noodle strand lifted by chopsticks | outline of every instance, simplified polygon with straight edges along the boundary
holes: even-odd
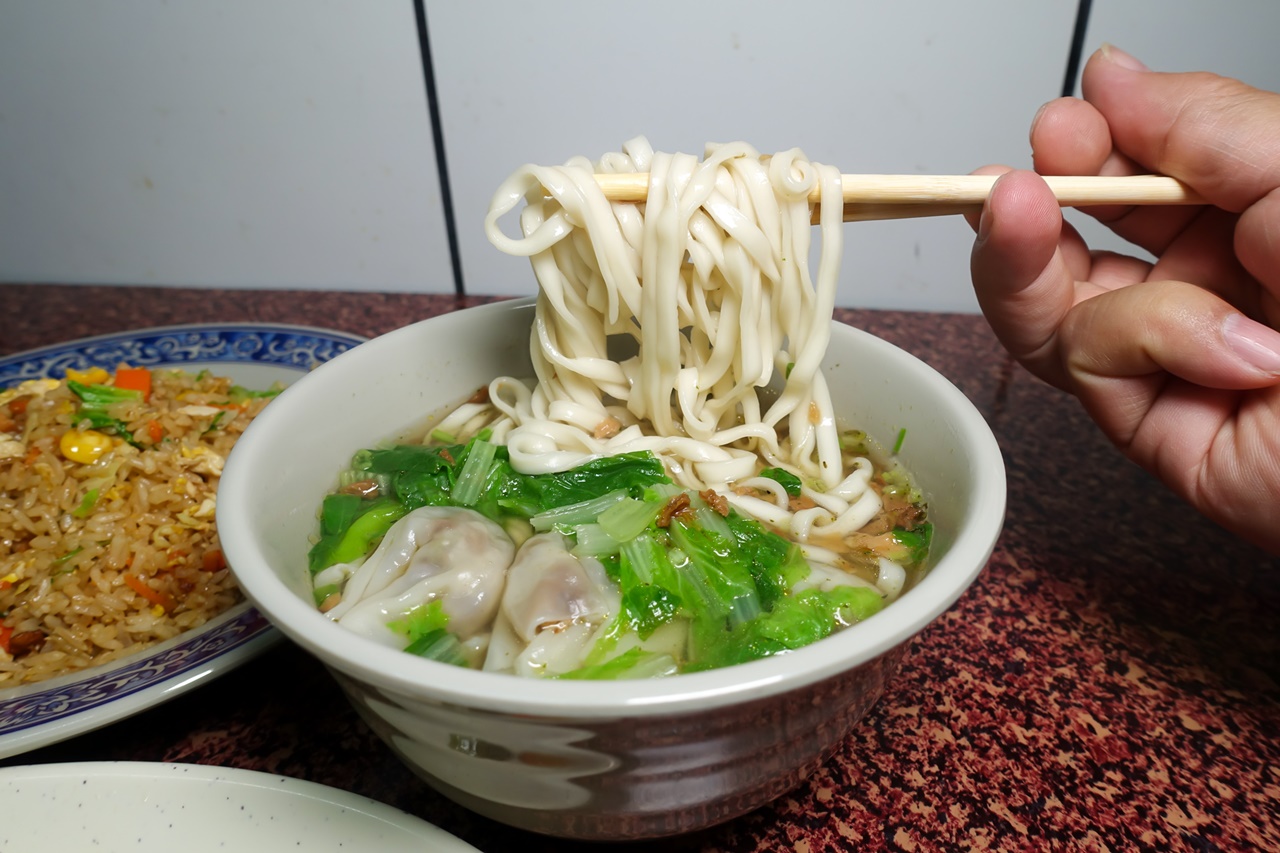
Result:
[[[527,474],[566,470],[598,456],[648,449],[663,458],[676,481],[691,489],[718,488],[754,477],[765,461],[821,486],[815,508],[794,515],[766,500],[729,495],[745,512],[780,516],[801,535],[814,526],[848,526],[880,505],[861,470],[843,471],[837,423],[820,365],[828,343],[842,249],[843,206],[839,170],[810,161],[796,148],[765,158],[744,142],[708,146],[704,158],[656,152],[639,137],[594,164],[580,156],[559,167],[525,166],[500,185],[484,223],[489,240],[503,252],[530,258],[540,287],[530,348],[536,386],[506,376],[493,381],[489,396],[503,416],[490,427],[506,442],[514,468]],[[646,203],[610,203],[594,178],[597,172],[649,172]],[[807,195],[820,185],[819,228],[821,239],[816,276],[810,272],[811,214]],[[504,234],[498,221],[522,202],[519,238]],[[633,340],[636,354],[613,360],[609,349],[619,337]]]

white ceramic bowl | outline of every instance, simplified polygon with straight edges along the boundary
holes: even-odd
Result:
[[[243,435],[225,467],[218,496],[219,530],[228,558],[249,598],[281,631],[326,663],[360,713],[399,756],[435,789],[479,813],[529,830],[565,837],[614,840],[668,835],[702,828],[746,812],[785,792],[818,767],[882,693],[912,638],[956,600],[984,567],[1002,526],[1006,496],[1003,457],[986,423],[964,395],[933,369],[901,350],[864,332],[836,323],[825,366],[837,413],[888,447],[904,428],[908,430],[900,455],[929,500],[935,562],[926,578],[879,614],[830,638],[790,654],[719,670],[649,681],[543,682],[446,666],[377,645],[328,620],[313,605],[305,559],[321,500],[354,452],[401,434],[500,375],[530,375],[527,352],[533,304],[528,300],[493,304],[422,321],[362,344],[302,378],[268,407]]]

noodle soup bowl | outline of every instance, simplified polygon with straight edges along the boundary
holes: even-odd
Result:
[[[935,529],[931,571],[879,614],[826,639],[789,654],[724,669],[652,680],[607,682],[534,680],[449,666],[384,647],[351,632],[316,610],[305,560],[322,500],[356,451],[410,433],[500,375],[529,375],[528,338],[533,315],[531,300],[491,304],[426,320],[371,340],[325,364],[290,387],[250,426],[226,464],[218,499],[219,530],[229,560],[249,598],[283,633],[324,662],[361,715],[388,746],[430,786],[477,813],[539,833],[579,839],[620,840],[671,835],[710,826],[758,807],[790,789],[821,765],[880,697],[915,635],[950,606],[973,581],[991,554],[1005,514],[1003,457],[985,421],[958,389],[915,357],[864,332],[836,323],[825,366],[837,413],[888,447],[904,428],[909,436],[898,455],[925,494]]]

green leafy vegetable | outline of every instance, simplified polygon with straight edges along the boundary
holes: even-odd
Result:
[[[714,615],[724,615],[731,621],[737,623],[748,621],[761,611],[759,592],[747,561],[732,542],[710,532],[687,523],[683,519],[675,518],[667,529],[673,542],[689,559],[685,578],[703,591],[702,599],[711,602]]]
[[[127,423],[109,412],[110,408],[118,403],[137,401],[143,397],[139,391],[98,384],[88,385],[69,379],[66,386],[80,399],[78,418],[89,422],[94,429],[117,434],[136,446],[140,446],[133,439]]]
[[[784,469],[775,467],[762,469],[759,476],[775,480],[782,486],[789,496],[794,497],[800,496],[802,488],[802,482],[798,476]]]
[[[669,655],[646,651],[638,647],[634,647],[606,662],[585,667],[560,675],[559,678],[573,680],[611,680],[660,677],[677,673],[679,669],[677,662]]]
[[[532,516],[530,521],[534,529],[540,532],[544,532],[558,526],[572,526],[593,523],[620,501],[629,500],[626,490],[616,490],[583,501],[552,508]]]
[[[386,627],[405,635],[411,644],[434,631],[446,628],[449,620],[448,614],[444,612],[442,602],[439,598],[413,608],[403,620],[395,620],[388,623]]]
[[[322,537],[312,546],[308,556],[310,569],[313,574],[329,566],[358,560],[371,550],[391,526],[406,513],[406,508],[394,500],[382,498],[371,501],[363,501],[355,495],[329,495],[325,500],[321,514]],[[346,499],[353,497],[358,501],[354,506]],[[347,523],[338,528],[341,522]]]
[[[316,587],[313,591],[313,596],[317,607],[321,606],[332,595],[340,592],[340,585],[336,584],[327,584]]]
[[[811,571],[798,546],[736,510],[722,516],[699,495],[688,491],[688,508],[658,527],[662,506],[683,491],[669,480],[659,458],[647,452],[600,458],[557,474],[521,475],[511,466],[507,447],[492,444],[484,434],[463,445],[389,447],[358,452],[342,482],[376,481],[381,496],[371,499],[352,494],[331,494],[321,507],[321,535],[310,553],[312,572],[338,562],[350,562],[369,552],[397,519],[420,506],[468,506],[505,526],[516,524],[536,530],[559,530],[570,538],[575,555],[597,557],[618,587],[620,609],[587,655],[582,669],[560,676],[567,679],[628,678],[723,666],[791,651],[870,616],[884,605],[878,589],[856,586],[792,591]],[[388,625],[405,636],[407,652],[465,666],[467,653],[447,627],[448,618],[437,600]],[[687,632],[688,661],[633,646],[636,638],[644,642],[665,626]],[[927,525],[892,532],[903,562],[917,562],[927,554],[933,528]],[[765,468],[761,475],[776,479],[791,496],[801,493],[802,479],[782,468]],[[841,444],[865,443],[865,433],[845,433]]]
[[[932,541],[933,527],[931,523],[925,523],[911,530],[896,527],[892,532],[893,540],[905,549],[898,562],[913,563],[918,563],[925,559]]]
[[[468,666],[468,662],[460,641],[451,633],[441,628],[424,635],[406,647],[403,651],[422,657],[444,663],[464,667]]]
[[[279,387],[274,387],[263,390],[255,390],[236,385],[229,388],[228,395],[229,402],[237,405],[241,405],[253,399],[270,398],[277,396],[282,392],[283,388]]]
[[[483,490],[488,476],[496,457],[497,446],[485,440],[476,439],[467,446],[454,484],[452,498],[456,504],[469,507],[475,505]]]
[[[662,503],[658,501],[632,499],[625,497],[621,500],[615,503],[599,514],[599,525],[606,534],[620,542],[625,542],[633,539],[652,526],[662,508]]]
[[[691,671],[728,666],[795,650],[829,636],[836,629],[868,618],[883,607],[883,599],[878,592],[870,588],[842,586],[828,592],[817,589],[809,589],[779,600],[772,610],[751,621],[737,626],[727,625],[718,630],[701,630],[695,634],[699,654],[686,669]]]
[[[407,445],[358,452],[352,462],[356,479],[382,477],[388,482],[390,494],[409,508],[449,505],[457,456],[462,453],[463,447],[459,445],[448,447],[430,447]]]
[[[408,642],[403,651],[422,657],[457,666],[468,666],[468,661],[459,639],[446,629],[450,618],[443,608],[442,599],[434,599],[412,609],[404,619],[388,622],[387,627],[406,636]]]

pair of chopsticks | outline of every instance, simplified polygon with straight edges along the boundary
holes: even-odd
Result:
[[[979,212],[997,176],[963,175],[842,175],[844,221],[864,221],[921,217]],[[1204,204],[1205,200],[1182,182],[1166,176],[1146,175],[1121,177],[1077,176],[1044,178],[1063,207],[1102,205],[1175,205]],[[597,181],[610,201],[643,202],[647,196],[648,177],[646,173],[596,174]],[[821,192],[815,188],[809,200],[816,204]]]

